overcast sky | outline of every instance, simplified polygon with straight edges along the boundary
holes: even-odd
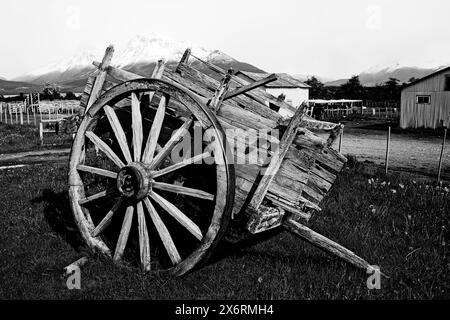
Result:
[[[82,0],[0,0],[0,75],[10,78],[68,57],[80,50],[96,46],[104,46],[109,43],[122,42],[136,34],[155,32],[174,39],[187,40],[212,49],[218,49],[241,61],[245,61],[271,72],[287,72],[293,74],[312,74],[335,78],[347,77],[378,65],[392,64],[398,62],[405,65],[429,66],[450,62],[450,0],[409,1],[351,0],[304,1],[288,0],[247,1],[243,0],[192,0],[188,1],[162,0],[122,0],[118,1]]]

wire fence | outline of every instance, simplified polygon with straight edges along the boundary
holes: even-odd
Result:
[[[341,137],[339,137],[333,146],[336,150],[340,149],[341,153],[354,155],[361,162],[371,162],[385,167],[386,173],[394,169],[404,171],[435,177],[438,183],[442,180],[450,181],[450,152],[447,152],[446,143],[447,129],[442,129],[434,135],[429,135],[425,137],[418,134],[391,132],[390,129],[382,130],[368,130],[352,128],[344,131]]]

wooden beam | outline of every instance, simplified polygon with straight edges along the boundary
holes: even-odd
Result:
[[[182,73],[179,67],[179,66],[183,64],[187,64],[188,61],[191,54],[191,49],[189,48],[187,49],[186,49],[176,69],[176,72],[180,74]]]
[[[98,98],[100,95],[105,81],[107,76],[107,68],[111,62],[114,51],[114,47],[111,45],[106,48],[105,54],[101,63],[98,68],[99,68],[99,72],[96,78],[92,89],[90,95],[85,111],[85,114],[92,105]]]
[[[272,74],[267,77],[249,84],[247,85],[242,86],[239,88],[233,91],[226,94],[223,100],[227,100],[244,93],[274,81],[278,79],[277,78],[276,74]]]
[[[118,68],[112,66],[108,66],[106,69],[108,74],[109,75],[115,79],[123,82],[133,80],[140,79],[144,78],[144,77],[128,71]],[[100,62],[95,62],[94,60],[93,64],[94,66],[98,67],[102,66]]]
[[[300,223],[291,218],[287,218],[282,224],[288,231],[319,248],[330,254],[334,255],[355,266],[363,269],[367,270],[370,265],[367,261],[358,256],[354,253],[346,248],[337,243],[314,231]]]
[[[275,152],[269,165],[265,171],[264,175],[261,180],[255,192],[251,201],[250,200],[249,208],[256,211],[263,200],[269,188],[270,183],[272,182],[281,165],[283,160],[289,149],[297,133],[297,128],[301,121],[303,116],[306,109],[303,103],[297,110],[290,122],[280,141],[279,145],[278,152]]]
[[[228,91],[232,73],[233,73],[232,69],[230,68],[227,73],[223,78],[220,85],[216,90],[213,97],[211,99],[208,103],[208,106],[214,110],[217,113],[220,107],[220,106],[224,99]]]

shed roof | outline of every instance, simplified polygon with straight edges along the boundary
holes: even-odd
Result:
[[[402,90],[406,88],[416,84],[420,82],[430,78],[434,76],[443,72],[450,71],[450,66],[448,66],[440,68],[425,76],[410,83],[405,86],[404,86]]]
[[[270,88],[310,88],[310,86],[296,79],[290,75],[285,73],[276,73],[277,80],[266,84],[265,87]],[[241,73],[252,79],[252,80],[257,81],[267,77],[271,74],[267,73],[259,73],[243,71],[239,71],[236,73]]]

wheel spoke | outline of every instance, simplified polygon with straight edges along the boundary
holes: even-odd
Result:
[[[103,232],[103,231],[110,223],[115,212],[116,212],[123,202],[123,198],[119,198],[119,199],[114,205],[108,212],[106,215],[94,230],[93,231],[91,236],[96,237]]]
[[[95,145],[112,161],[120,168],[121,168],[126,165],[120,160],[120,159],[105,142],[104,142],[96,135],[91,131],[87,131],[85,134],[94,144]]]
[[[106,105],[104,106],[105,114],[106,114],[112,128],[118,141],[120,147],[125,158],[128,164],[132,162],[132,160],[126,137],[122,127],[117,116],[115,112],[110,106]]]
[[[214,200],[214,195],[201,190],[185,187],[178,185],[170,184],[159,182],[154,182],[153,184],[153,188],[179,194],[182,194],[198,198],[209,200]]]
[[[201,240],[203,236],[199,227],[183,213],[174,205],[153,191],[149,195],[165,210],[183,226],[199,240]]]
[[[142,159],[142,162],[146,163],[150,163],[153,159],[154,154],[162,125],[164,119],[166,107],[166,97],[163,95],[161,98],[154,120],[150,131],[148,136],[146,145]]]
[[[174,266],[182,260],[178,252],[171,236],[167,228],[151,203],[148,197],[143,200],[151,217],[151,218],[155,226],[165,248]]]
[[[117,178],[117,173],[115,172],[104,169],[88,166],[79,164],[78,166],[77,164],[77,169],[84,172],[88,172],[94,174],[100,175],[106,177],[113,178],[113,179]]]
[[[198,161],[208,157],[212,155],[208,152],[204,153],[184,160],[171,166],[165,168],[157,171],[153,172],[152,177],[155,178],[169,173],[184,167],[188,165],[193,164]]]
[[[143,208],[142,201],[137,203],[138,224],[139,234],[139,238],[140,256],[142,269],[145,271],[150,271],[150,245],[147,227]]]
[[[131,227],[134,208],[133,206],[128,206],[125,215],[120,233],[116,247],[113,259],[116,261],[120,260],[122,258],[128,239]]]
[[[165,159],[175,146],[183,137],[187,130],[191,125],[193,121],[192,119],[187,119],[184,123],[172,136],[162,149],[151,162],[150,167],[152,169],[157,168],[161,162]]]
[[[105,190],[87,197],[83,199],[80,199],[79,202],[80,205],[84,205],[85,204],[113,194],[115,193],[115,190]]]
[[[143,136],[142,119],[140,108],[140,103],[138,98],[136,94],[132,92],[131,96],[132,112],[132,119],[133,141],[132,139],[133,145],[133,149],[134,161],[140,161],[141,156]]]

